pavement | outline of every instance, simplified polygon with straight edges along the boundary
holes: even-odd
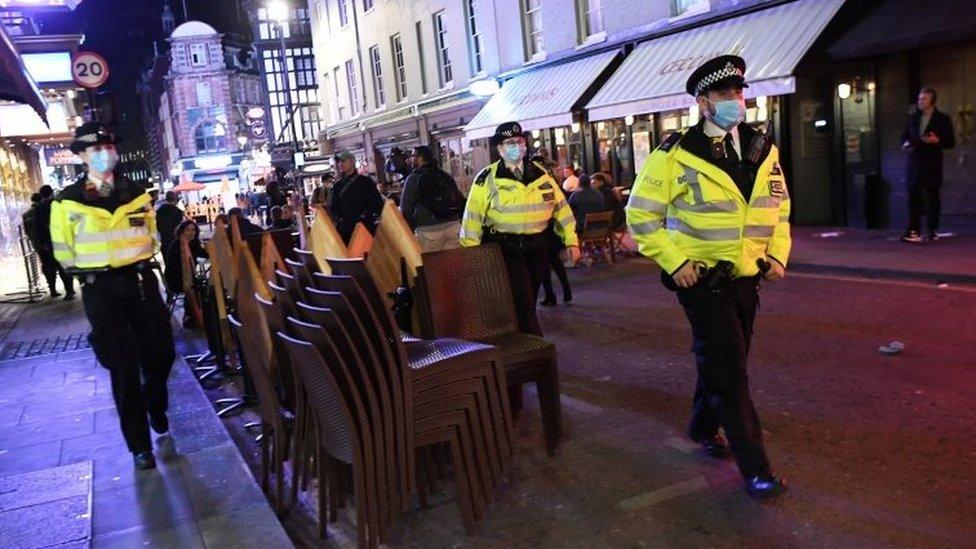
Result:
[[[51,341],[75,341],[89,329],[79,301],[49,300],[32,305],[0,305],[0,340],[8,350],[16,343],[36,342],[30,347],[44,355],[0,361],[0,546],[14,548],[67,547],[257,547],[291,547],[291,543],[201,387],[181,359],[175,365],[169,382],[171,434],[155,437],[158,470],[134,471],[131,457],[120,434],[107,371],[98,365],[90,349],[49,353]]]

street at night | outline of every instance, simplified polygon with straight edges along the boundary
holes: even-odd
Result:
[[[976,385],[976,95],[976,10],[955,0],[0,0],[0,549],[101,548],[703,548],[935,548],[976,546],[976,455],[973,389]]]

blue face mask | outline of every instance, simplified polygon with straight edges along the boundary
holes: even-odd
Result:
[[[730,100],[715,102],[708,100],[714,106],[715,112],[709,114],[710,120],[724,130],[728,131],[744,120],[746,112],[744,103],[737,100]]]
[[[100,173],[107,173],[113,171],[118,161],[118,154],[116,151],[108,150],[101,150],[90,153],[89,166],[93,171]]]
[[[501,156],[508,164],[516,164],[522,159],[525,153],[525,149],[523,145],[517,144],[507,144],[502,146]]]

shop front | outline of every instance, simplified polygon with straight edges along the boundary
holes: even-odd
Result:
[[[727,53],[742,56],[747,62],[747,122],[763,128],[780,143],[784,102],[782,98],[795,90],[793,71],[800,60],[843,4],[843,0],[797,0],[707,25],[649,40],[638,45],[586,106],[590,126],[586,134],[595,156],[594,168],[611,176],[615,185],[630,186],[652,150],[672,133],[686,129],[699,121],[700,115],[694,99],[685,92],[685,84],[692,71],[708,59]]]
[[[952,119],[956,146],[944,151],[940,230],[944,232],[973,231],[976,227],[976,196],[973,192],[971,159],[976,155],[976,93],[972,85],[976,67],[976,14],[970,2],[955,0],[929,0],[920,12],[917,3],[903,0],[887,0],[871,3],[869,8],[854,14],[852,23],[827,47],[824,56],[809,69],[811,74],[801,90],[801,100],[810,107],[795,116],[797,124],[822,124],[816,153],[829,158],[832,170],[829,184],[822,178],[806,181],[810,194],[831,197],[816,213],[834,222],[854,227],[904,230],[908,224],[907,153],[903,148],[903,135],[910,116],[917,112],[916,99],[923,86],[936,90],[936,108]]]
[[[476,117],[486,103],[480,99],[467,97],[441,105],[427,107],[422,115],[429,135],[429,146],[441,165],[442,169],[452,176],[462,193],[467,194],[472,184],[477,168],[489,162],[486,144],[472,143],[465,135],[465,126]]]
[[[498,124],[508,121],[518,121],[529,134],[529,144],[532,152],[547,156],[560,168],[569,167],[589,169],[587,164],[592,164],[592,152],[588,153],[587,143],[593,143],[586,135],[588,129],[583,119],[582,106],[586,104],[599,86],[620,63],[619,51],[609,51],[559,64],[529,70],[508,80],[465,128],[466,139],[484,148],[488,154],[485,163],[491,160],[492,151],[487,142]]]

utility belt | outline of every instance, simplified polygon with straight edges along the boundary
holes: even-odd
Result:
[[[93,269],[76,270],[72,274],[84,284],[95,284],[113,280],[118,281],[125,279],[134,277],[143,278],[147,275],[151,274],[154,268],[158,268],[158,264],[150,260],[145,260],[132,264],[114,268],[108,267]]]
[[[482,239],[483,243],[497,242],[505,253],[518,253],[547,251],[550,246],[545,231],[534,234],[520,234],[502,233],[498,232],[493,228],[485,227],[483,231],[484,235]]]
[[[735,277],[735,266],[731,261],[721,260],[714,266],[710,268],[702,261],[692,261],[699,276],[698,281],[694,287],[703,287],[716,294],[722,294],[730,291]],[[771,267],[768,261],[759,257],[756,262],[761,274],[745,278],[754,281],[758,284],[762,277]],[[662,270],[661,279],[666,288],[675,292],[685,289],[678,286],[671,275]]]

